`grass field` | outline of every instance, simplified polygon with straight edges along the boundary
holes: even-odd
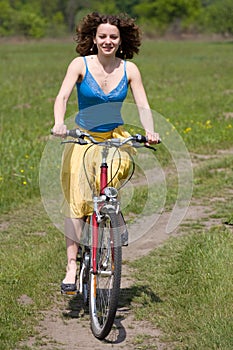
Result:
[[[16,343],[33,333],[33,325],[37,319],[37,312],[51,305],[64,271],[65,252],[63,238],[52,225],[42,208],[38,182],[39,162],[53,123],[53,103],[69,61],[75,56],[74,43],[70,42],[0,43],[1,101],[1,171],[0,175],[1,201],[1,222],[0,226],[1,248],[1,347],[7,350],[15,349]],[[158,111],[174,125],[193,157],[202,155],[204,160],[199,163],[194,172],[194,198],[206,206],[211,205],[215,217],[232,224],[233,202],[232,196],[233,164],[232,148],[233,144],[233,88],[232,84],[233,68],[233,57],[232,42],[193,42],[145,41],[141,53],[135,60],[141,71],[152,109]],[[138,318],[150,313],[150,321],[160,326],[166,342],[175,344],[177,349],[211,349],[231,350],[233,345],[232,332],[233,244],[231,231],[223,225],[208,231],[201,226],[192,224],[188,228],[189,236],[170,241],[150,255],[147,259],[135,263],[138,273],[139,284],[146,285],[150,279],[150,286],[163,302],[155,303],[145,294],[135,298],[135,312]],[[67,117],[76,112],[76,96],[74,92],[68,106]],[[141,272],[145,268],[144,264],[153,266],[145,281]],[[162,147],[156,155],[162,163],[165,152]],[[22,295],[28,295],[33,302],[19,302]],[[227,154],[214,158],[219,150],[228,150]],[[133,101],[129,94],[127,102]]]
[[[232,87],[232,43],[168,42],[146,42],[142,49],[142,53],[135,60],[141,70],[151,107],[170,120],[184,139],[186,145],[191,152],[214,153],[217,149],[228,148],[232,143],[232,104],[233,100]],[[41,155],[50,129],[53,124],[53,103],[69,61],[75,56],[74,45],[70,43],[43,43],[13,44],[1,44],[0,48],[1,60],[1,136],[1,212],[6,212],[20,204],[23,196],[24,201],[39,196],[38,185],[38,167]],[[74,93],[70,101],[67,112],[68,117],[76,112],[76,94]],[[132,101],[130,94],[128,100]]]

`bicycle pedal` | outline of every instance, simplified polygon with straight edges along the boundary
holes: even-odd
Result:
[[[78,290],[74,291],[61,291],[62,296],[63,295],[67,295],[70,296],[77,295],[78,294]]]

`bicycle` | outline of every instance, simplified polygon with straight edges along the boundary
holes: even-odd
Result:
[[[115,147],[116,151],[121,147],[127,144],[134,148],[145,147],[155,150],[155,148],[148,145],[146,137],[139,134],[123,139],[110,139],[102,141],[98,141],[89,134],[78,129],[67,131],[67,135],[73,138],[69,140],[62,141],[62,143],[76,143],[80,145],[86,145],[90,142],[90,147],[94,145],[102,146],[100,172],[100,190],[98,195],[94,195],[93,200],[93,211],[92,215],[87,217],[84,227],[83,234],[86,240],[80,247],[77,259],[80,264],[78,293],[83,295],[84,304],[89,307],[89,312],[92,332],[96,338],[101,340],[107,337],[111,330],[116,314],[120,292],[122,260],[122,224],[125,230],[125,222],[120,209],[120,203],[118,199],[118,189],[109,185],[116,174],[112,175],[110,181],[108,178],[108,169],[107,158],[110,147]],[[135,164],[132,157],[129,153],[133,165],[131,173],[126,180],[120,187],[121,188],[128,182],[133,175],[135,168]]]

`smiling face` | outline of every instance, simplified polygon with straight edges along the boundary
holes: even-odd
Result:
[[[121,42],[119,29],[114,25],[112,25],[108,23],[103,23],[105,24],[100,24],[97,29],[96,36],[93,42],[97,45],[98,53],[102,53],[103,55],[108,56],[115,54],[117,51]]]

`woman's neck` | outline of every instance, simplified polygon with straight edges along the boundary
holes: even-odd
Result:
[[[115,68],[116,67],[117,59],[115,55],[113,56],[104,56],[97,54],[96,58],[97,58],[98,63],[101,64],[104,69],[111,70]]]

